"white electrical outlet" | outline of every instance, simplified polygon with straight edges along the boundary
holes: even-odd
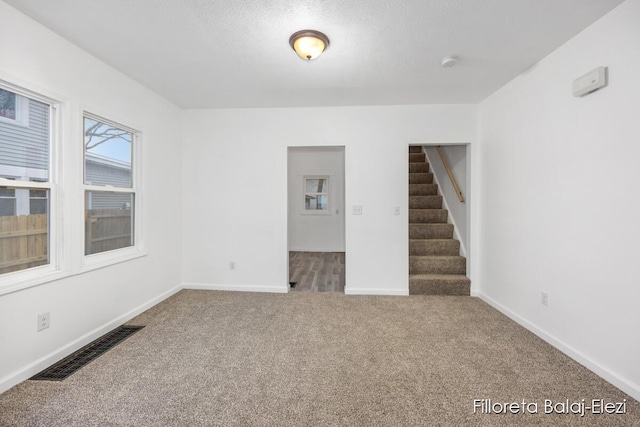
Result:
[[[394,209],[394,215],[400,215],[400,207],[398,206],[397,205]]]
[[[235,270],[236,268],[236,263],[235,261],[231,261],[229,264],[229,269],[231,270]]]
[[[38,315],[38,331],[41,331],[50,327],[50,313],[48,312]]]
[[[362,215],[363,210],[363,206],[361,205],[354,205],[353,208],[353,212],[352,210],[353,215]]]
[[[544,292],[541,292],[541,304],[545,306],[548,306],[549,304],[549,297],[548,293]]]

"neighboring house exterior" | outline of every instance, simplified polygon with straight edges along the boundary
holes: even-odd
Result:
[[[11,96],[11,110],[2,110],[0,117],[0,176],[5,178],[26,181],[47,181],[49,171],[49,153],[48,146],[50,138],[49,105],[2,89],[2,95]],[[97,185],[109,184],[126,187],[131,186],[131,164],[104,156],[86,152],[86,183]],[[48,198],[45,190],[35,190],[0,188],[0,216],[32,215],[46,213]],[[87,209],[130,209],[131,199],[130,195],[94,192],[87,195]]]
[[[130,187],[132,178],[131,173],[131,164],[126,162],[121,161],[96,154],[85,153],[86,174],[85,179],[87,184],[100,185],[109,185],[121,187]],[[99,193],[91,192],[87,194],[86,209],[129,209],[131,206],[131,195],[119,193]]]
[[[6,98],[11,97],[11,110],[3,109],[0,115],[0,176],[10,179],[36,181],[48,180],[49,151],[47,147],[49,143],[49,106],[36,100],[28,98],[3,90],[2,95]],[[0,189],[0,216],[7,216],[37,214],[45,213],[47,208],[47,198],[46,191],[19,189]]]

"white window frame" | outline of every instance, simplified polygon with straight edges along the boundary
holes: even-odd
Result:
[[[330,175],[304,175],[302,183],[302,208],[301,212],[305,215],[331,215],[331,202],[332,200],[330,183],[331,185]],[[306,210],[306,196],[311,194],[318,195],[327,195],[327,209],[321,210]],[[309,192],[306,191],[306,184],[308,179],[325,179],[327,183],[327,190],[325,193]]]
[[[17,125],[25,127],[29,127],[29,99],[23,95],[8,87],[3,85],[0,88],[7,90],[16,94],[16,100],[15,104],[16,112],[16,118],[14,119],[2,116],[0,116],[0,121]],[[50,102],[45,102],[48,104]],[[36,99],[40,100],[37,98],[33,98]],[[32,98],[32,96],[28,96]]]
[[[44,182],[11,180],[0,177],[0,185],[17,189],[40,189],[49,191],[48,234],[48,250],[49,264],[0,275],[0,296],[33,286],[65,277],[68,273],[64,267],[64,249],[62,243],[62,231],[61,201],[59,195],[59,188],[62,175],[61,158],[61,113],[63,102],[34,91],[23,88],[0,79],[0,87],[15,93],[22,99],[22,111],[24,112],[24,104],[28,105],[28,98],[33,99],[49,105],[49,161],[48,180]],[[22,123],[28,123],[28,106],[27,109],[27,117]],[[12,123],[17,122],[11,119],[2,118]]]
[[[82,192],[81,196],[82,202],[82,254],[83,258],[81,270],[86,271],[104,267],[137,258],[146,255],[144,244],[143,201],[142,180],[142,132],[121,122],[109,119],[84,109],[80,120],[82,131],[81,143],[82,151]],[[84,117],[94,120],[122,129],[132,134],[132,166],[131,187],[117,187],[109,185],[102,185],[86,184],[86,161],[85,157],[86,153],[84,137]],[[133,245],[100,253],[85,255],[85,241],[86,227],[84,223],[85,219],[85,198],[88,192],[101,192],[133,194],[134,205],[132,207],[133,214],[132,227]]]

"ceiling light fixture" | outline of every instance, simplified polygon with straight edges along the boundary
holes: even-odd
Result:
[[[318,57],[329,47],[329,38],[324,34],[315,30],[302,30],[294,33],[290,37],[289,42],[294,51],[303,59],[309,61]]]
[[[443,57],[441,60],[441,66],[444,68],[450,68],[457,64],[457,58],[454,56],[449,56],[447,57]]]

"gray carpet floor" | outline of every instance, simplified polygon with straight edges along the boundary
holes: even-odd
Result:
[[[467,297],[423,296],[391,297],[314,293],[267,294],[206,291],[182,291],[127,323],[147,327],[62,382],[25,381],[0,396],[0,426],[380,426],[487,425],[640,425],[640,404],[478,299]],[[610,402],[626,402],[626,415],[544,415],[544,398],[554,401],[604,399]],[[484,398],[497,402],[538,402],[540,414],[474,414],[473,401]]]

